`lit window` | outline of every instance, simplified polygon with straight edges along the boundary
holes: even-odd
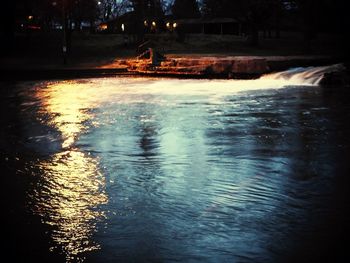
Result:
[[[108,29],[108,25],[106,24],[101,24],[100,27],[101,30],[107,30]]]

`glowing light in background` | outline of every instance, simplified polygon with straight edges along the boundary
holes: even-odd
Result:
[[[99,26],[99,30],[104,31],[102,30],[107,30],[108,29],[108,25],[106,24],[100,24]]]

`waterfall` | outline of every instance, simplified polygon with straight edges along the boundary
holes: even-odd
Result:
[[[262,77],[259,79],[280,80],[284,81],[290,85],[318,85],[325,75],[326,73],[330,73],[345,70],[345,66],[342,64],[335,64],[330,66],[310,67],[299,67],[290,69],[285,71],[269,74]]]

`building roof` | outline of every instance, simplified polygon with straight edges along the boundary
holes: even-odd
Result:
[[[175,19],[176,22],[182,24],[210,24],[229,23],[235,23],[239,22],[235,19],[233,18],[209,18],[211,19],[205,18],[194,18],[192,19]]]

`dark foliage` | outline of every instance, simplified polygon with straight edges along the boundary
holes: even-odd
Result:
[[[175,0],[175,1],[172,7],[172,12],[175,18],[198,18],[202,15],[201,14],[199,10],[198,4],[196,0]]]

